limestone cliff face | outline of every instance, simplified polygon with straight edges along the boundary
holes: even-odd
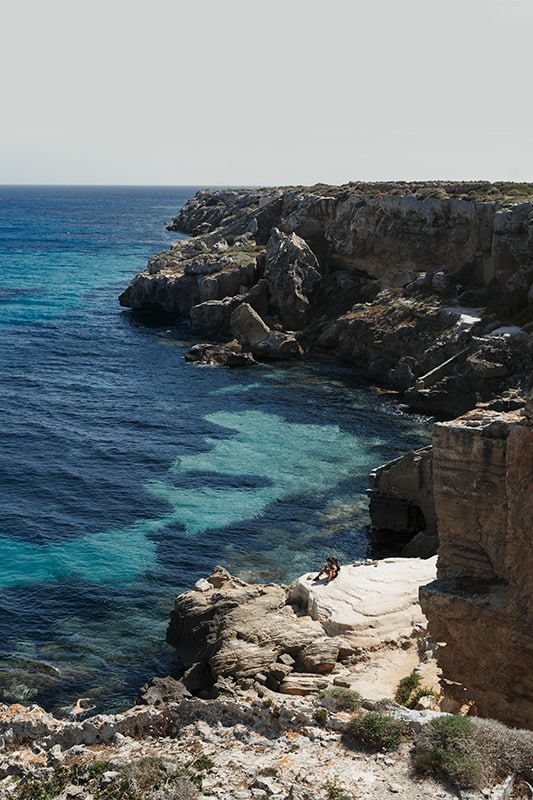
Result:
[[[470,183],[372,183],[290,189],[232,190],[199,193],[196,199],[186,205],[171,227],[196,234],[210,232],[220,227],[233,231],[241,227],[265,242],[273,225],[288,233],[294,232],[304,238],[323,263],[327,262],[330,269],[361,270],[381,280],[383,287],[399,286],[413,279],[419,271],[435,271],[444,265],[450,274],[465,270],[466,276],[480,285],[488,285],[494,278],[501,286],[521,265],[533,263],[533,206],[528,194],[506,193],[502,184]]]
[[[404,553],[409,556],[418,555],[425,558],[437,552],[438,542],[437,523],[433,493],[432,458],[432,446],[414,451],[409,451],[400,457],[373,470],[369,477],[369,511],[372,523],[371,539],[381,544],[406,543]]]
[[[478,410],[460,419],[435,425],[433,436],[433,468],[434,496],[440,541],[437,580],[422,589],[420,595],[422,608],[428,619],[430,633],[435,641],[446,643],[439,650],[439,663],[445,678],[446,692],[460,701],[473,699],[480,715],[497,718],[514,726],[533,728],[533,525],[533,426],[524,413],[497,414]]]

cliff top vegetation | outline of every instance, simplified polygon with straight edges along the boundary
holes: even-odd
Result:
[[[490,201],[516,203],[533,200],[533,183],[521,182],[495,182],[483,181],[457,182],[436,180],[438,181],[421,181],[409,182],[405,181],[365,182],[352,181],[341,185],[330,185],[322,183],[318,183],[311,186],[283,186],[279,188],[285,191],[294,190],[309,194],[315,194],[327,196],[338,196],[344,194],[360,193],[372,196],[392,195],[403,196],[414,196],[420,199],[434,198],[439,199],[455,198],[470,201]]]

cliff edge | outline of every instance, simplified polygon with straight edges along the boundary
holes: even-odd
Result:
[[[494,717],[512,725],[533,728],[533,580],[532,557],[533,483],[533,404],[530,400],[524,411],[501,414],[479,409],[453,421],[435,424],[433,432],[433,473],[434,495],[440,541],[437,580],[420,589],[420,599],[433,640],[443,644],[438,649],[438,661],[444,677],[445,692],[460,701],[474,701],[479,715]]]
[[[170,227],[193,235],[151,259],[146,270],[135,277],[119,299],[121,304],[141,312],[156,313],[190,321],[193,334],[230,338],[230,351],[251,354],[252,360],[229,359],[227,350],[196,350],[191,358],[241,365],[255,360],[297,358],[310,351],[326,353],[367,369],[372,380],[397,390],[410,407],[428,413],[462,414],[477,403],[504,397],[508,408],[517,407],[530,387],[533,359],[533,186],[529,184],[386,183],[261,189],[227,189],[199,191],[183,208]]]

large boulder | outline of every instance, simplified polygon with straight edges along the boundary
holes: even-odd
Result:
[[[226,297],[222,299],[212,300],[205,301],[193,306],[190,311],[191,327],[191,333],[208,332],[225,333],[229,332],[231,315],[234,309],[241,303],[243,299],[241,295],[230,297]]]
[[[235,678],[251,677],[275,670],[277,659],[285,654],[294,654],[324,633],[322,627],[308,616],[301,620],[291,605],[286,604],[287,593],[285,587],[273,584],[263,585],[248,584],[232,576],[220,566],[207,580],[211,587],[209,591],[189,591],[177,597],[167,632],[167,642],[175,647],[184,669],[200,663],[206,665],[213,682],[219,677],[231,676]]]
[[[311,304],[321,279],[320,268],[316,257],[305,241],[294,233],[288,234],[282,233],[278,228],[274,228],[267,244],[264,275],[269,287],[270,298],[273,309],[278,314],[284,328],[291,330],[301,330],[307,321],[311,311]]]
[[[156,706],[167,705],[170,703],[178,703],[186,697],[191,697],[190,693],[182,682],[169,677],[153,677],[139,689],[135,702],[136,705],[147,705]]]
[[[302,357],[303,351],[295,336],[281,331],[271,330],[249,303],[242,303],[232,312],[230,325],[232,334],[241,344],[245,348],[249,348],[253,355],[259,359],[276,360],[282,360]]]
[[[258,359],[277,360],[281,360],[299,358],[303,357],[303,349],[294,335],[279,331],[271,331],[267,338],[258,343],[253,349],[253,353]]]
[[[247,346],[253,348],[268,338],[270,333],[270,329],[256,311],[247,303],[242,303],[231,313],[230,323],[231,333],[243,346]]]

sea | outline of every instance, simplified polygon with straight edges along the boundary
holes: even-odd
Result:
[[[165,227],[199,187],[118,187],[0,186],[0,703],[38,704],[62,717],[80,696],[89,698],[96,711],[117,711],[131,705],[139,688],[153,675],[177,674],[177,656],[164,639],[175,597],[220,565],[244,580],[288,583],[302,573],[319,569],[329,554],[346,564],[373,555],[368,536],[368,474],[373,468],[430,441],[429,420],[400,412],[389,395],[376,392],[362,373],[351,366],[317,358],[234,370],[188,364],[183,355],[195,340],[186,323],[142,319],[118,304],[118,295],[153,256],[181,237]]]

